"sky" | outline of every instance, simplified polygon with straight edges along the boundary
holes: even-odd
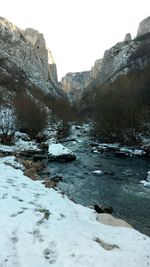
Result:
[[[124,38],[126,33],[131,32],[133,39],[136,35],[137,29],[140,21],[149,16],[150,16],[150,0],[5,0],[1,0],[0,7],[0,16],[4,17],[22,29],[29,28],[33,28],[44,34],[47,46],[52,52],[55,61],[57,65],[59,80],[68,72],[75,72],[87,70],[90,70],[96,59],[103,57],[104,51],[108,49],[116,43],[122,41]]]

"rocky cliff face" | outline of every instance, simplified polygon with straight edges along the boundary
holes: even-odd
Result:
[[[76,102],[80,100],[85,89],[94,81],[98,79],[100,71],[101,71],[102,63],[102,59],[97,59],[90,71],[79,72],[73,73],[69,73],[65,76],[62,78],[61,82],[63,90],[67,93],[68,98],[71,103]]]
[[[137,36],[140,36],[145,34],[150,33],[150,16],[146,18],[140,22],[137,33]]]
[[[79,100],[81,97],[83,91],[85,87],[87,81],[89,77],[89,71],[83,71],[85,72],[69,73],[64,77],[62,78],[61,83],[64,91],[67,93],[69,101],[71,102],[75,102]]]
[[[51,52],[46,48],[46,44],[43,35],[37,31],[29,28],[25,30],[20,29],[5,19],[0,16],[0,61],[3,62],[3,72],[5,72],[5,68],[7,68],[7,72],[11,75],[12,67],[15,72],[14,65],[17,71],[19,71],[21,76],[26,76],[26,80],[41,89],[46,93],[50,93],[57,96],[57,95],[61,94],[61,90],[58,85],[57,80],[57,70]],[[2,69],[1,71],[1,79],[2,77]]]
[[[124,40],[118,43],[111,48],[105,51],[103,59],[97,60],[89,73],[83,83],[80,81],[76,87],[76,83],[72,83],[73,76],[71,74],[67,85],[69,89],[70,98],[72,100],[76,99],[76,100],[81,98],[83,92],[85,93],[86,91],[93,90],[93,88],[97,87],[110,82],[116,79],[120,75],[125,75],[131,70],[138,70],[143,69],[146,65],[150,63],[150,17],[148,17],[139,24],[138,32],[136,38],[132,40],[130,33],[127,33]],[[64,88],[64,84],[62,82],[63,86]],[[80,75],[81,77],[81,72]]]

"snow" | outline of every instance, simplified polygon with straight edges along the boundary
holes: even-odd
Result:
[[[148,187],[150,187],[150,181],[143,180],[139,182],[143,184],[143,186]]]
[[[132,148],[122,147],[121,149],[120,147],[120,152],[129,153],[130,155],[134,155],[141,156],[146,154],[146,152],[141,149],[136,149]]]
[[[20,151],[18,152],[23,151],[30,151],[28,150],[40,151],[40,150],[37,146],[37,144],[33,141],[25,141],[21,139],[20,139],[16,141],[14,145],[10,146],[0,144],[0,151],[5,152],[11,152]]]
[[[93,210],[74,203],[62,194],[51,189],[46,188],[38,181],[34,182],[27,177],[23,175],[22,170],[16,169],[7,164],[15,162],[15,158],[9,157],[4,158],[0,158],[0,212],[1,216],[0,223],[0,234],[1,238],[0,247],[0,267],[47,267],[51,265],[55,267],[118,267],[147,267],[150,263],[149,250],[150,252],[150,238],[133,229],[122,227],[117,227],[105,225],[96,220],[96,215]]]
[[[111,149],[115,149],[119,148],[120,144],[118,143],[101,143],[97,146],[102,149],[107,149],[107,148]]]
[[[150,171],[148,171],[147,174],[147,181],[150,182]]]
[[[73,155],[73,152],[67,148],[65,147],[61,144],[50,144],[49,147],[48,151],[49,155],[55,156],[55,157],[63,155]]]
[[[148,171],[147,174],[146,180],[139,181],[146,187],[150,187],[150,171]]]
[[[15,144],[16,150],[22,151],[29,150],[39,151],[41,149],[38,149],[37,144],[33,141],[25,141],[21,139],[19,139]]]

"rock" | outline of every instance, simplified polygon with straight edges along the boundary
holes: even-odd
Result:
[[[85,72],[68,73],[62,78],[61,82],[63,90],[67,93],[68,99],[71,101],[69,102],[79,101],[81,97],[82,93],[86,83],[89,76],[89,71],[83,71]]]
[[[102,209],[99,205],[95,204],[94,206],[94,210],[98,213],[103,213],[103,210]]]
[[[107,206],[99,205],[95,204],[94,206],[94,210],[98,213],[105,213],[112,214],[113,212],[113,208],[111,206]]]
[[[50,179],[55,182],[57,183],[63,180],[63,177],[61,176],[53,176],[55,177],[51,177]]]
[[[150,154],[150,145],[144,145],[142,149],[145,151],[145,156],[148,156],[149,158]]]
[[[139,70],[140,71],[150,64],[150,55],[149,51],[150,43],[150,34],[144,37],[145,39],[136,38],[132,40],[129,32],[126,36],[124,41],[119,42],[109,49],[105,51],[103,59],[99,59],[91,70],[87,81],[82,89],[82,94],[80,94],[80,99],[83,95],[82,101],[84,106],[86,99],[91,97],[93,100],[94,93],[94,89],[106,85],[113,83],[118,77],[122,76],[122,78],[126,76],[130,71],[135,71]],[[138,37],[146,33],[150,33],[150,16],[148,18],[141,22],[138,31]],[[76,99],[78,99],[78,95],[76,95]]]
[[[4,18],[0,17],[0,64],[3,71],[0,72],[2,81],[0,91],[5,89],[7,80],[7,86],[11,86],[11,91],[14,87],[14,91],[16,92],[17,88],[30,88],[36,87],[46,93],[50,93],[54,96],[64,96],[64,92],[62,91],[60,86],[57,80],[57,73],[56,66],[53,59],[51,52],[46,47],[44,36],[40,33],[34,29],[29,28],[24,30],[20,29]]]
[[[49,161],[57,161],[66,162],[75,160],[76,158],[75,154],[70,150],[62,145],[63,144],[50,144],[49,147],[48,151],[48,155]]]
[[[129,33],[128,32],[125,36],[125,37],[124,41],[127,42],[132,40],[131,34]]]
[[[39,152],[40,155],[41,151],[37,152],[39,151],[33,150],[25,150],[23,151],[19,151],[19,154],[24,157],[29,158],[34,157],[35,153],[37,156]]]
[[[91,172],[96,175],[101,175],[102,173],[102,171],[100,170],[96,170]]]
[[[34,154],[32,158],[33,160],[34,161],[40,161],[46,159],[47,159],[47,155],[39,154],[35,154],[35,156]]]
[[[147,33],[150,33],[150,16],[146,18],[140,22],[137,33],[137,36],[139,36],[143,35]]]
[[[97,215],[97,220],[103,224],[114,226],[119,227],[124,227],[133,228],[132,226],[123,220],[122,219],[118,219],[111,215],[109,214],[104,213]]]
[[[150,183],[150,171],[148,171],[147,174],[146,181]]]
[[[104,213],[112,214],[113,212],[113,208],[110,206],[101,206],[101,210],[102,209]]]
[[[130,156],[130,154],[126,152],[121,151],[123,152],[120,151],[116,151],[115,154],[115,156],[122,158],[126,158]]]
[[[48,143],[44,143],[40,144],[41,149],[45,151],[48,151],[48,147],[49,147]]]

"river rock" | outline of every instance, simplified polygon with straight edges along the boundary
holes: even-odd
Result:
[[[49,161],[57,161],[66,162],[75,160],[76,158],[75,154],[69,149],[63,146],[63,145],[59,143],[60,144],[50,144],[48,150],[48,155]]]
[[[148,171],[147,174],[146,181],[150,183],[150,171]]]
[[[116,151],[115,154],[115,156],[122,158],[126,158],[130,156],[130,154],[126,152],[120,151]]]
[[[103,213],[97,215],[97,220],[103,224],[108,225],[119,227],[124,227],[133,228],[132,226],[125,221],[121,219],[118,219],[113,216],[109,214]]]
[[[91,174],[97,175],[98,175],[98,176],[102,174],[102,171],[100,170],[96,170],[91,172],[93,173]]]
[[[98,213],[100,214],[101,213],[105,213],[112,214],[113,212],[113,208],[111,206],[107,206],[99,205],[95,204],[94,206],[94,210]]]

